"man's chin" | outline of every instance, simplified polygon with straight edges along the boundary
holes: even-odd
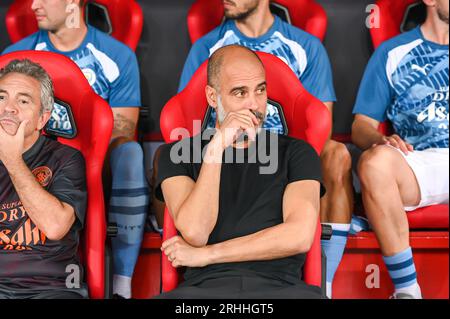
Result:
[[[18,126],[13,124],[10,124],[0,123],[0,125],[5,132],[9,135],[13,136],[16,135],[18,128]]]
[[[226,10],[224,11],[224,15],[227,19],[234,20],[241,20],[245,19],[248,15],[246,12],[242,12],[230,10]]]
[[[41,30],[51,32],[51,33],[54,32],[54,27],[50,25],[49,24],[47,21],[38,21],[38,28]]]

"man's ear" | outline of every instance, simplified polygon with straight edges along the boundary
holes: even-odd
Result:
[[[215,109],[217,108],[217,93],[216,89],[208,85],[205,88],[205,92],[208,104]]]
[[[42,116],[41,114],[40,116],[37,124],[37,128],[38,130],[42,130],[45,126],[49,120],[51,116],[51,112],[43,112]]]

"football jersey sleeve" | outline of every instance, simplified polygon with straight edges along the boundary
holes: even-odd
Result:
[[[334,89],[331,64],[327,53],[324,47],[318,39],[315,39],[312,43],[309,53],[308,60],[308,65],[303,74],[301,75],[300,80],[307,91],[323,102],[332,102],[336,101],[336,97]]]
[[[387,59],[385,50],[381,47],[375,51],[368,64],[364,73],[359,89],[355,105],[353,110],[353,114],[361,114],[381,122],[386,121],[386,110],[391,103],[393,98],[393,92],[386,74],[386,67]]]
[[[130,50],[126,56],[126,57],[118,61],[120,75],[115,81],[111,83],[109,101],[110,107],[140,107],[141,103],[140,80],[138,63],[135,54]]]

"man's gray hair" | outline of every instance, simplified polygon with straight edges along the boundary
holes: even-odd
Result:
[[[43,67],[38,64],[27,59],[21,60],[14,60],[7,64],[4,68],[0,69],[0,79],[8,74],[13,73],[17,73],[25,75],[33,78],[40,82],[41,88],[41,108],[40,113],[42,114],[45,112],[51,112],[53,108],[54,102],[54,91],[52,81],[50,77]]]

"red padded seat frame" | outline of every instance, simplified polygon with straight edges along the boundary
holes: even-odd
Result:
[[[52,79],[56,97],[70,105],[78,131],[77,136],[72,139],[58,138],[58,141],[81,151],[85,159],[86,165],[86,174],[88,198],[84,230],[82,236],[82,259],[84,263],[90,298],[104,298],[105,276],[105,253],[106,223],[103,196],[102,173],[103,164],[113,127],[113,116],[110,106],[100,97],[92,89],[77,65],[72,61],[64,56],[55,53],[34,51],[21,51],[0,56],[0,69],[13,60],[26,58],[40,64],[48,73]]]
[[[303,87],[296,76],[283,61],[272,55],[258,52],[259,56],[265,65],[268,97],[282,106],[290,136],[307,141],[320,153],[326,141],[331,128],[331,116],[325,105],[307,92]],[[206,74],[207,62],[204,62],[193,76],[187,87],[181,92],[170,100],[164,107],[161,114],[160,125],[164,139],[167,143],[176,141],[177,137],[171,138],[170,134],[173,128],[186,128],[192,137],[200,132],[201,128],[199,121],[203,120],[208,106],[204,90],[207,80]],[[318,222],[314,243],[307,256],[303,271],[304,275],[304,280],[307,284],[321,286],[322,282],[321,273],[321,249],[320,242],[321,232],[320,223]],[[162,257],[162,285],[164,293],[177,287],[181,275],[171,265],[166,256]],[[176,230],[172,219],[166,207],[165,212],[163,241],[176,235]]]

